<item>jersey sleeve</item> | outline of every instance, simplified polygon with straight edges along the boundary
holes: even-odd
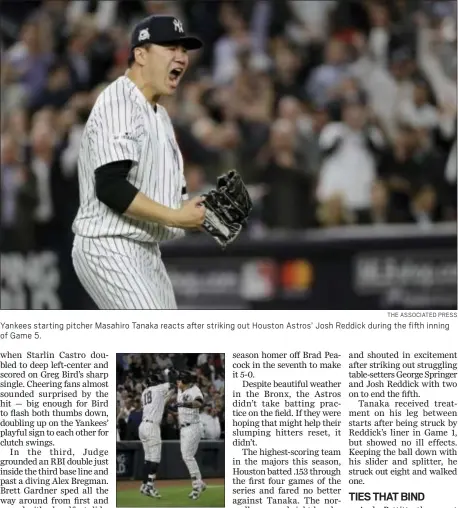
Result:
[[[97,110],[93,117],[92,126],[93,132],[91,136],[90,148],[89,152],[94,170],[101,166],[114,162],[124,160],[130,160],[138,164],[140,157],[140,146],[143,133],[142,117],[140,108],[133,101],[124,101],[111,98],[99,103]]]
[[[344,133],[343,130],[343,126],[339,123],[335,122],[329,124],[324,127],[320,135],[319,140],[319,147],[323,150],[327,150],[333,146]]]
[[[160,391],[161,389],[161,394],[165,397],[169,394],[170,390],[170,383],[164,383],[160,385],[159,384]]]
[[[194,386],[193,395],[193,400],[195,400],[199,399],[203,401],[203,395],[200,389],[196,386]]]

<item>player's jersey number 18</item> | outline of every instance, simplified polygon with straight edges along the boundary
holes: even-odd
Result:
[[[152,400],[152,394],[149,390],[145,392],[143,396],[143,406],[145,406],[149,404],[151,404]]]

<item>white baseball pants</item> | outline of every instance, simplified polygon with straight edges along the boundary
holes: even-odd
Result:
[[[144,460],[146,461],[160,463],[161,459],[161,446],[162,442],[161,440],[160,425],[150,422],[144,421],[139,425],[139,437],[142,443],[144,451]]]
[[[180,447],[183,460],[187,467],[191,477],[195,477],[200,480],[201,479],[201,475],[199,467],[195,458],[200,440],[201,436],[200,428],[200,424],[196,423],[180,428]]]
[[[75,271],[82,285],[100,309],[110,310],[117,309],[129,309],[133,310],[150,309],[176,309],[177,307],[172,285],[162,260],[159,247],[157,243],[138,242],[130,239],[119,237],[110,237],[92,238],[76,235],[74,241],[72,255]]]

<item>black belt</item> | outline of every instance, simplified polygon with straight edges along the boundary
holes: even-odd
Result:
[[[144,420],[144,422],[153,423],[153,424],[157,424],[159,423],[149,420]]]
[[[180,429],[181,428],[187,427],[193,424],[191,423],[184,423],[180,425]]]

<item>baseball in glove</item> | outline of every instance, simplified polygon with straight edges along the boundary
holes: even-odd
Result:
[[[249,216],[252,210],[252,202],[245,185],[242,179],[237,171],[232,170],[217,178],[217,184],[216,188],[203,195],[205,199],[203,203],[206,209],[205,219],[202,226],[205,231],[212,236],[223,250],[230,244],[234,242],[239,235]]]

